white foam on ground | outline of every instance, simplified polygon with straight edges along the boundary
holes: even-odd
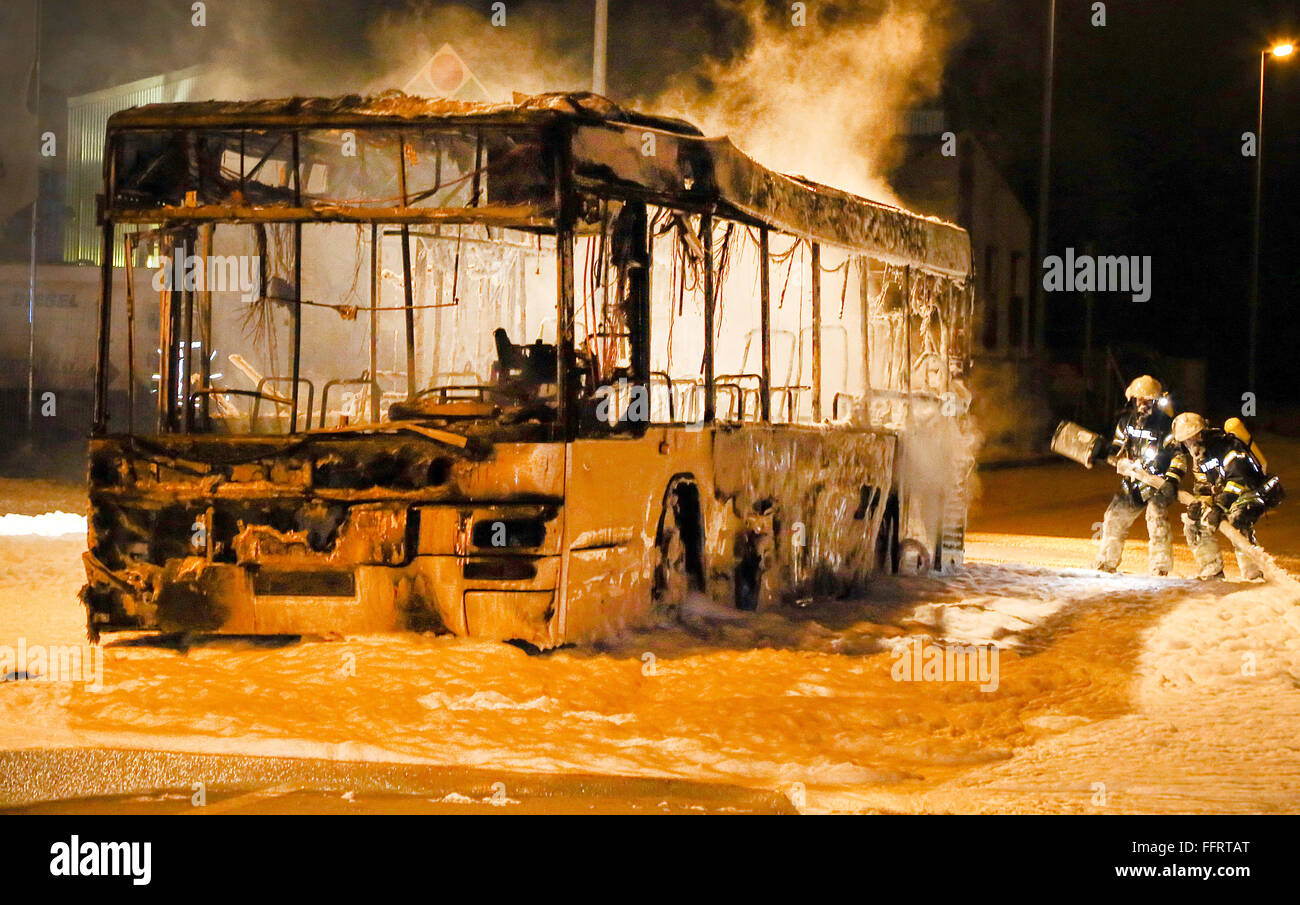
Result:
[[[701,594],[684,601],[679,622],[634,634],[601,650],[578,647],[533,657],[510,645],[417,635],[371,636],[279,647],[106,648],[103,692],[59,682],[0,683],[0,748],[87,746],[471,766],[525,772],[671,776],[806,791],[815,808],[832,789],[850,806],[897,810],[1093,810],[1093,783],[1105,782],[1115,811],[1295,811],[1300,798],[1300,759],[1294,755],[1300,711],[1300,588],[1285,583],[1228,585],[1090,572],[1096,544],[1087,538],[981,535],[969,544],[970,566],[951,575],[876,579],[862,601],[819,601],[807,610],[743,613]],[[33,530],[85,531],[84,520],[56,510],[77,505],[37,496],[24,511],[46,515],[1,519],[0,643],[84,643],[85,613],[77,599],[85,538]],[[1058,672],[1016,683],[1029,657],[1005,656],[1006,681],[993,696],[950,686],[892,681],[890,649],[919,636],[967,643],[991,640],[1006,651],[1032,631],[1036,649],[1054,643],[1058,618],[1075,608],[1115,621],[1143,620],[1144,642],[1136,668],[1091,669],[1093,658],[1113,659],[1118,652],[1076,643]],[[1107,701],[1134,697],[1132,713],[1080,711],[1074,702],[1097,682],[1123,684]],[[928,774],[960,765],[968,778],[935,787]],[[1023,749],[1022,719],[1045,735]],[[1127,561],[1136,573],[1146,565],[1136,544]],[[1190,575],[1191,554],[1179,545],[1180,574]]]
[[[917,606],[908,621],[930,628],[946,640],[969,644],[995,644],[1000,647],[1016,647],[1019,643],[1019,634],[1038,625],[1070,604],[1071,600],[1059,598],[1045,599],[998,597],[966,598],[955,604],[927,603]]]
[[[87,521],[85,516],[61,511],[55,511],[33,516],[9,513],[0,515],[0,537],[11,537],[28,536],[51,537],[76,534],[85,534],[87,530]]]
[[[1184,694],[1272,685],[1292,696],[1300,682],[1300,591],[1291,581],[1258,585],[1223,596],[1205,595],[1188,599],[1161,619],[1148,634],[1139,669],[1139,694],[1148,701],[1172,694]]]

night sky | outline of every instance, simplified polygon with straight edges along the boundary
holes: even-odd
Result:
[[[1154,271],[1153,298],[1141,305],[1117,295],[1097,297],[1095,329],[1098,344],[1135,344],[1169,355],[1210,360],[1211,399],[1223,405],[1252,388],[1262,399],[1290,405],[1300,372],[1300,321],[1291,310],[1293,287],[1300,285],[1300,197],[1300,56],[1269,65],[1266,96],[1263,319],[1261,386],[1244,387],[1254,160],[1241,155],[1241,133],[1255,129],[1259,51],[1277,38],[1300,37],[1300,4],[1287,0],[1117,0],[1106,3],[1107,26],[1092,26],[1092,0],[1060,0],[1058,4],[1057,83],[1049,253],[1092,244],[1098,254],[1152,255]],[[212,29],[188,29],[189,3],[176,0],[47,0],[43,104],[48,127],[63,133],[66,96],[196,63],[252,36],[282,60],[307,68],[327,60],[330,77],[318,93],[336,93],[367,82],[379,64],[360,36],[380,15],[399,16],[428,4],[375,0],[274,3],[274,14],[228,32],[220,25],[240,0],[211,0]],[[947,64],[942,98],[956,126],[973,129],[991,149],[1028,211],[1036,211],[1043,45],[1047,0],[953,0],[954,20],[964,32]],[[710,55],[724,57],[742,44],[747,33],[732,4],[681,0],[640,3],[611,0],[609,84],[614,99],[636,97]],[[555,53],[579,59],[590,52],[591,2],[510,1],[510,13],[536,25]],[[1076,296],[1050,297],[1049,342],[1060,359],[1077,360],[1084,306]],[[862,14],[810,1],[809,14],[832,28],[837,16]],[[456,4],[486,17],[491,3]]]
[[[1210,359],[1210,398],[1224,406],[1249,389],[1265,399],[1293,407],[1300,362],[1295,352],[1300,335],[1292,299],[1300,280],[1300,217],[1296,187],[1300,182],[1300,61],[1268,63],[1265,100],[1264,223],[1260,387],[1245,387],[1254,160],[1241,155],[1241,134],[1256,128],[1259,51],[1274,39],[1300,35],[1300,6],[1292,2],[1113,2],[1108,28],[1091,28],[1081,10],[1090,4],[1066,0],[1061,5],[1051,241],[1054,250],[1092,240],[1100,252],[1153,255],[1155,296],[1143,306],[1113,296],[1097,306],[1098,328],[1102,341],[1150,344],[1167,354]],[[1071,346],[1082,327],[1082,306],[1057,297],[1050,320],[1054,345]]]

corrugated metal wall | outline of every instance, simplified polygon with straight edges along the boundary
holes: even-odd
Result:
[[[64,260],[69,263],[100,263],[100,232],[95,220],[95,196],[102,191],[102,161],[107,120],[114,112],[150,103],[196,100],[196,90],[203,71],[202,67],[191,68],[144,79],[70,98],[68,102],[67,157],[68,164],[67,203],[71,212],[65,238]],[[115,265],[124,266],[122,243],[115,242]]]

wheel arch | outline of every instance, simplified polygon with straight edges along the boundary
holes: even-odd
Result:
[[[680,533],[686,556],[686,569],[694,590],[702,591],[706,588],[705,533],[703,502],[699,484],[694,474],[689,472],[680,472],[669,478],[663,495],[655,537],[656,549],[660,548],[665,539],[665,531],[669,524],[670,515]]]

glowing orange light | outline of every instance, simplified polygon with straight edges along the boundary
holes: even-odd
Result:
[[[441,53],[433,59],[429,68],[429,77],[435,87],[446,96],[451,96],[463,85],[467,78],[464,67],[454,53]]]
[[[1277,58],[1284,58],[1292,56],[1295,51],[1295,45],[1288,42],[1278,44],[1271,48],[1270,53]]]

